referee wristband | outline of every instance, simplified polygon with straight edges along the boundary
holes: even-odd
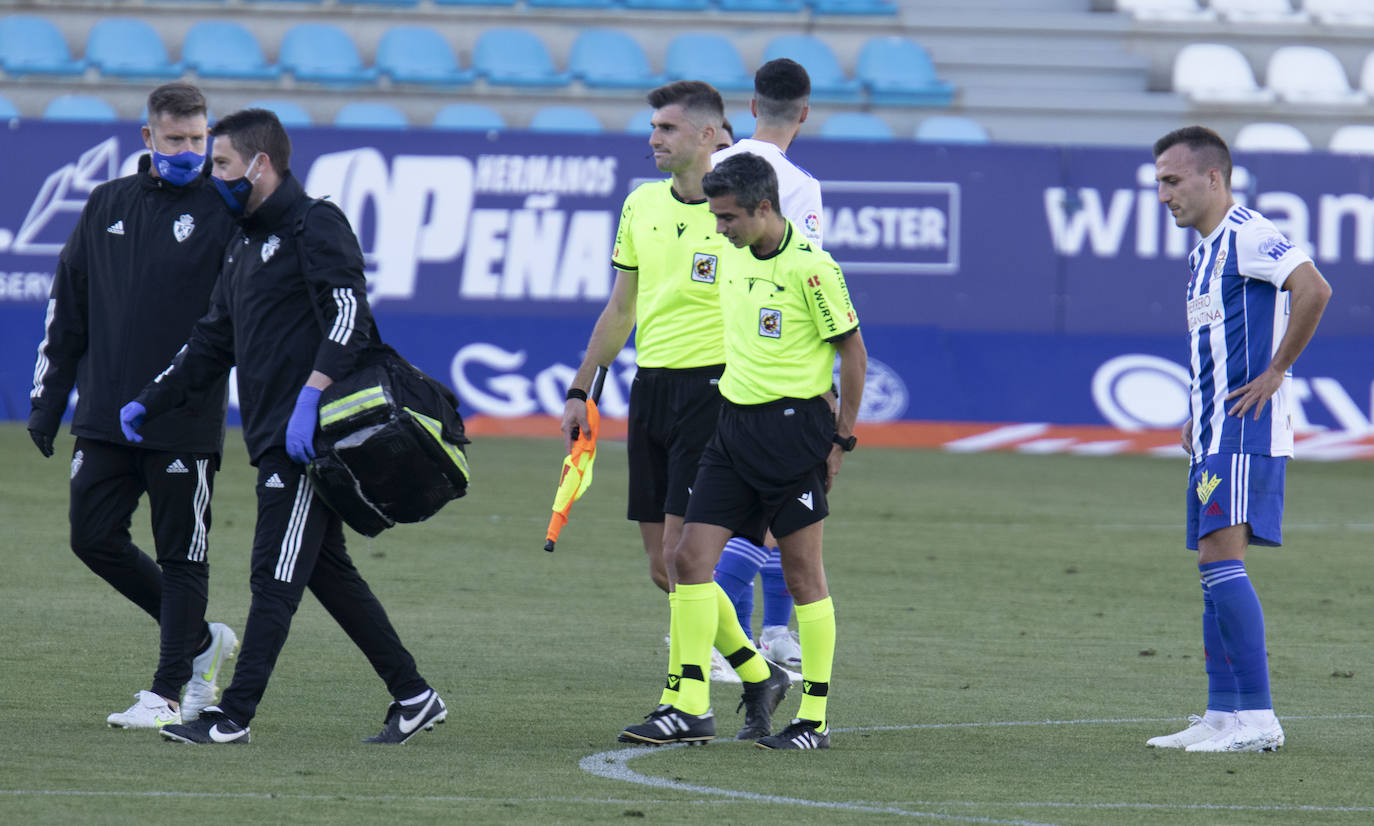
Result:
[[[566,400],[570,401],[575,399],[586,402],[588,398],[586,391],[575,387],[570,387],[567,391],[566,396]]]

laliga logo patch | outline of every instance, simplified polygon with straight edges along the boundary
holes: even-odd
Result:
[[[275,235],[271,235],[264,241],[260,252],[263,263],[268,262],[278,249],[280,245],[280,238]]]
[[[761,308],[759,320],[759,335],[777,339],[781,337],[781,314],[780,310],[765,308]]]
[[[804,228],[808,234],[814,234],[818,232],[820,227],[820,216],[814,212],[808,212],[803,220]]]
[[[175,239],[178,243],[184,242],[191,235],[195,228],[195,224],[193,216],[189,214],[183,214],[173,223],[173,231]]]
[[[704,283],[715,283],[716,277],[717,259],[716,255],[695,252],[691,277],[693,281]]]

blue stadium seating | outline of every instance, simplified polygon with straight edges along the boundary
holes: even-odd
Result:
[[[820,137],[836,139],[867,140],[892,140],[895,136],[893,130],[885,121],[876,115],[860,112],[840,112],[832,115],[823,123],[819,131]]]
[[[580,107],[572,106],[547,106],[537,111],[533,116],[528,127],[531,131],[594,134],[602,131],[602,125],[592,113]]]
[[[419,4],[419,0],[336,0],[342,5],[381,5],[401,7],[412,7]]]
[[[55,25],[45,18],[27,15],[10,15],[0,19],[0,67],[9,75],[16,76],[28,74],[80,75],[86,70],[85,60],[74,60],[62,35]]]
[[[651,120],[654,110],[651,108],[646,108],[635,113],[626,123],[625,132],[633,134],[643,135],[648,136],[652,131]]]
[[[746,72],[742,59],[732,43],[723,36],[703,33],[690,33],[676,36],[668,45],[665,61],[665,73],[670,80],[688,79],[701,80],[710,83],[723,92],[752,91],[753,85],[752,75]]]
[[[764,62],[779,58],[789,58],[798,62],[806,69],[811,81],[813,99],[852,100],[863,91],[858,80],[847,78],[834,53],[825,42],[812,35],[796,34],[776,37],[767,45],[763,57]]]
[[[181,75],[184,66],[180,63],[172,63],[160,37],[152,27],[143,21],[123,18],[106,18],[98,21],[91,28],[85,45],[85,58],[89,64],[98,67],[102,74],[121,77],[175,78]]]
[[[817,14],[856,15],[881,15],[886,16],[897,15],[897,5],[889,0],[810,0],[813,11]]]
[[[19,111],[11,101],[0,95],[0,118],[8,119],[21,117]]]
[[[342,29],[328,23],[300,23],[288,29],[282,41],[279,60],[281,67],[301,81],[349,85],[367,84],[377,80],[376,68],[365,68],[354,43]]]
[[[572,44],[569,62],[569,73],[589,87],[598,88],[649,88],[662,84],[663,77],[652,72],[647,56],[637,41],[625,32],[605,29],[589,29],[582,32]]]
[[[725,11],[757,12],[764,13],[795,13],[803,10],[806,5],[806,0],[718,0],[720,8]]]
[[[908,38],[893,35],[872,38],[862,47],[857,63],[856,74],[861,83],[868,89],[870,100],[880,104],[948,106],[953,96],[954,88],[937,77],[933,63],[924,48]]]
[[[977,122],[966,117],[947,115],[936,115],[925,118],[918,126],[915,132],[915,139],[924,142],[965,143],[988,143],[990,138],[985,128]]]
[[[376,64],[378,71],[399,83],[412,83],[442,86],[454,86],[471,82],[474,74],[459,68],[457,57],[446,39],[438,32],[426,26],[403,25],[394,27],[385,32],[378,45]]]
[[[473,54],[473,69],[477,74],[485,77],[491,84],[534,87],[566,86],[570,81],[569,73],[556,71],[552,58],[541,40],[528,30],[513,28],[492,28],[485,31],[477,38]]]
[[[444,106],[437,112],[433,122],[433,128],[466,131],[475,131],[502,130],[506,128],[506,124],[502,116],[495,110],[485,105],[469,103],[452,103]]]
[[[615,5],[616,0],[526,0],[526,5],[532,8],[608,8]]]
[[[280,67],[268,64],[259,43],[247,28],[236,22],[222,21],[203,21],[195,24],[188,30],[182,45],[182,62],[204,78],[275,79],[281,75]]]
[[[437,5],[457,5],[496,6],[511,6],[515,5],[515,0],[433,0]]]
[[[625,6],[632,9],[649,10],[696,11],[707,10],[710,6],[710,0],[624,0]]]
[[[405,129],[409,125],[405,116],[399,109],[387,103],[364,101],[352,101],[341,107],[334,120],[334,125],[340,127],[379,129]]]
[[[731,124],[733,135],[736,140],[751,137],[756,127],[756,119],[750,109],[746,108],[727,113],[727,117]]]
[[[304,108],[295,102],[275,99],[263,99],[251,102],[244,108],[255,108],[264,109],[274,112],[282,124],[287,127],[304,126],[312,126],[312,119]]]
[[[111,105],[101,98],[82,95],[62,95],[51,100],[45,109],[43,118],[48,120],[71,121],[117,121],[117,114]]]

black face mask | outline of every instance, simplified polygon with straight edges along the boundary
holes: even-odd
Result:
[[[252,171],[257,161],[256,155],[243,176],[235,179],[225,180],[212,176],[212,181],[225,202],[228,209],[236,216],[241,216],[245,211],[253,190],[254,182],[249,180],[248,173]]]

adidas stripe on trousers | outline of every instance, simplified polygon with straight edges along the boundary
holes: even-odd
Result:
[[[367,658],[394,698],[412,697],[430,688],[419,674],[412,656],[402,644],[379,601],[354,566],[345,546],[342,520],[317,497],[302,466],[292,461],[280,447],[263,454],[258,467],[257,494],[258,510],[250,573],[251,604],[234,675],[218,706],[239,725],[248,725],[255,714],[290,628],[291,621],[307,587]]]
[[[218,459],[214,455],[151,450],[77,436],[71,465],[69,517],[71,549],[88,567],[160,624],[160,653],[151,691],[176,700],[191,675],[192,661],[205,634],[205,614],[208,597],[208,536],[211,520],[210,502]],[[134,544],[130,532],[133,514],[143,493],[147,493],[157,562]]]

